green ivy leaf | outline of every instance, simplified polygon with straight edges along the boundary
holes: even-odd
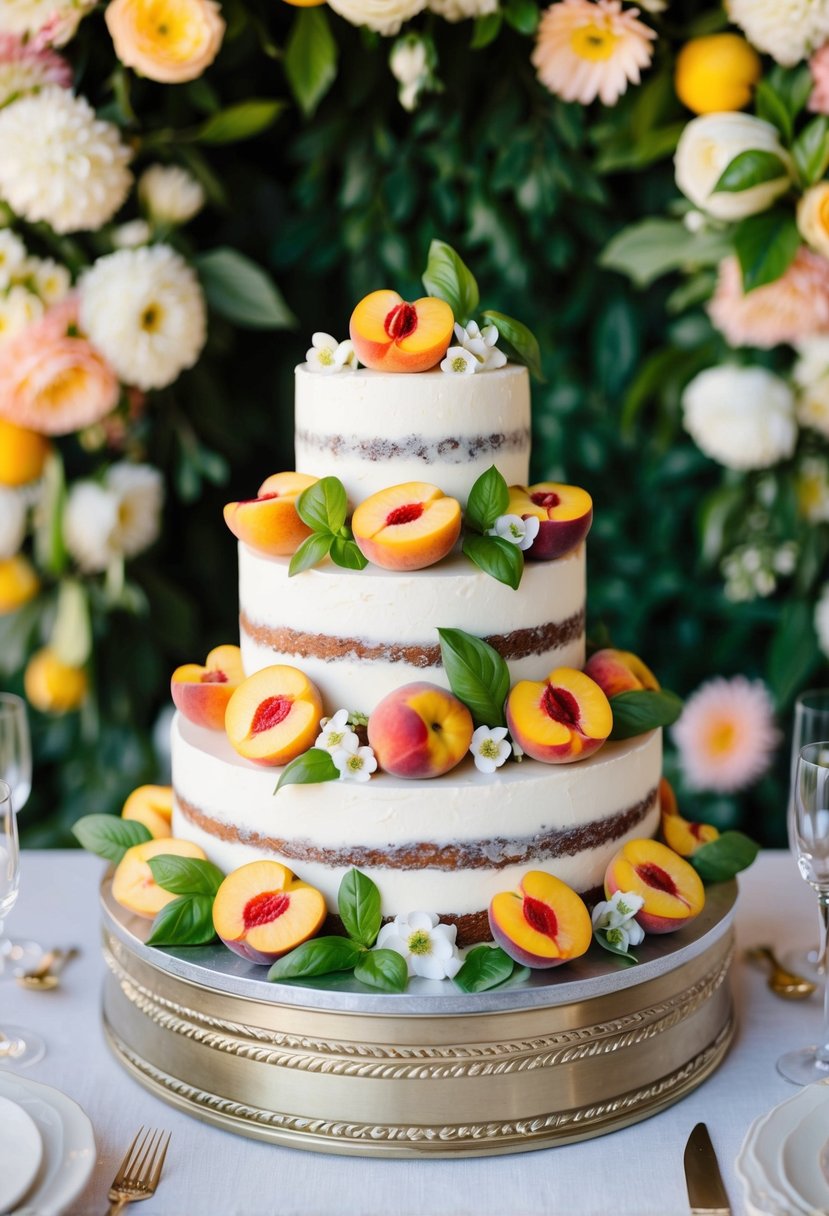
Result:
[[[480,992],[495,987],[509,978],[512,974],[515,964],[501,947],[483,944],[469,951],[462,966],[452,981],[464,992]]]
[[[470,491],[464,516],[465,523],[482,533],[493,526],[497,518],[507,512],[509,501],[509,489],[504,478],[497,468],[493,465],[477,478]]]
[[[306,525],[316,532],[338,533],[345,523],[347,512],[347,495],[342,483],[337,477],[327,476],[308,486],[299,496],[296,501],[296,509],[300,517]]]
[[[456,321],[466,326],[474,316],[479,304],[479,292],[477,282],[469,269],[454,249],[443,241],[432,240],[429,250],[427,265],[422,277],[423,284],[428,294],[440,298],[450,305]]]
[[[111,862],[119,863],[128,848],[152,840],[152,835],[145,825],[135,820],[125,820],[113,815],[103,814],[90,814],[76,821],[72,828],[72,833],[83,848]]]
[[[310,977],[328,974],[334,972],[351,970],[364,952],[364,948],[349,938],[338,936],[326,936],[307,941],[275,962],[267,973],[267,980],[272,981]]]
[[[354,969],[354,978],[370,987],[384,992],[401,992],[405,990],[408,982],[408,971],[405,959],[395,951],[384,949],[363,952]]]
[[[171,854],[162,854],[147,860],[155,881],[163,889],[178,895],[201,895],[214,898],[224,879],[224,873],[211,862],[201,859],[184,857]]]
[[[303,541],[292,556],[289,564],[288,575],[292,577],[301,572],[317,565],[328,556],[336,537],[328,532],[314,533]]]
[[[741,267],[744,291],[747,292],[779,278],[793,261],[801,242],[795,219],[791,210],[780,207],[771,209],[758,215],[749,216],[739,223],[734,234],[734,246]]]
[[[501,537],[482,536],[475,534],[470,534],[465,537],[463,544],[463,553],[485,573],[516,590],[520,583],[524,567],[523,553],[518,546]]]
[[[821,658],[813,621],[813,606],[805,599],[792,599],[783,605],[770,649],[768,661],[768,682],[779,711],[784,711],[798,692],[805,686],[808,679],[821,662]]]
[[[484,320],[493,323],[497,328],[500,339],[507,343],[519,361],[526,365],[536,380],[543,383],[545,379],[542,372],[540,348],[536,337],[523,323],[494,310],[485,310],[482,315]]]
[[[173,901],[160,910],[153,921],[152,930],[146,944],[154,946],[200,945],[210,943],[216,936],[212,915],[213,897],[206,895],[185,895]]]
[[[759,851],[759,845],[739,831],[726,831],[716,839],[701,846],[689,860],[704,882],[716,882],[727,881],[752,864]]]
[[[338,48],[331,32],[327,14],[318,7],[304,8],[296,15],[285,50],[284,63],[286,75],[293,94],[306,118],[312,115],[336,78],[337,70]]]
[[[359,942],[361,946],[373,946],[377,938],[383,919],[380,913],[380,893],[375,882],[359,870],[352,869],[344,876],[337,894],[337,907],[346,932],[353,941]]]
[[[613,715],[613,726],[610,736],[610,740],[620,740],[634,737],[659,727],[668,726],[677,720],[682,711],[683,702],[676,694],[665,689],[659,690],[636,690],[619,693],[612,697],[610,702]]]
[[[749,149],[738,154],[726,167],[717,182],[712,193],[725,192],[738,192],[749,189],[760,184],[789,176],[787,167],[778,155],[769,151],[757,149]]]
[[[442,663],[452,691],[469,709],[477,726],[483,725],[494,727],[506,725],[504,706],[509,691],[510,677],[506,662],[489,644],[458,629],[443,628],[438,630],[440,640]]]
[[[233,249],[220,247],[195,257],[194,262],[208,302],[214,311],[241,326],[252,329],[282,329],[294,327],[297,322],[271,278],[256,264]]]
[[[796,139],[792,147],[792,153],[800,178],[805,185],[812,185],[821,179],[829,166],[829,117],[820,114],[808,124]]]
[[[291,784],[315,784],[339,779],[340,775],[331,755],[326,749],[311,748],[287,764],[282,771],[274,791],[275,794],[284,786]]]
[[[363,570],[369,563],[352,537],[343,537],[338,535],[333,538],[330,550],[330,557],[335,564],[343,568],[355,570]]]
[[[609,941],[604,933],[600,930],[594,930],[594,939],[604,950],[621,958],[630,963],[634,964],[638,963],[638,959],[630,952]]]
[[[230,107],[208,118],[195,132],[192,137],[196,142],[213,145],[237,142],[248,139],[260,134],[271,126],[286,107],[286,103],[280,100],[263,99],[246,101]]]

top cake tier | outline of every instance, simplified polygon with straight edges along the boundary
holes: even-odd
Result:
[[[512,365],[477,375],[448,375],[437,369],[414,376],[365,370],[330,376],[309,372],[306,364],[296,367],[295,416],[296,469],[321,477],[332,475],[342,480],[352,505],[389,486],[411,481],[431,482],[464,505],[473,482],[492,465],[496,465],[508,484],[528,484],[530,448],[530,394],[527,368]]]

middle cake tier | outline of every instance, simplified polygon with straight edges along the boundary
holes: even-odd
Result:
[[[519,593],[482,572],[458,553],[434,566],[410,573],[390,572],[371,566],[359,572],[344,570],[328,562],[289,579],[287,559],[265,557],[239,544],[240,638],[244,670],[248,675],[274,663],[296,665],[320,688],[328,714],[342,707],[368,714],[387,693],[419,679],[449,687],[441,662],[438,628],[457,628],[489,642],[508,663],[511,684],[523,679],[541,679],[557,666],[583,667],[585,656],[585,611],[586,581],[584,545],[560,560],[526,564]]]

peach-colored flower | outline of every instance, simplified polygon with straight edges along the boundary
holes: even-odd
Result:
[[[41,49],[13,34],[0,32],[0,106],[15,97],[48,84],[55,84],[65,88],[70,86],[72,78],[71,67],[65,59],[48,48]]]
[[[757,780],[769,766],[781,736],[774,725],[772,702],[763,681],[750,681],[743,675],[729,679],[717,678],[705,682],[687,701],[681,717],[672,731],[686,783],[693,789],[729,792],[741,789]]]
[[[720,264],[717,287],[708,309],[712,321],[732,347],[750,346],[768,349],[783,343],[794,344],[808,338],[829,333],[829,260],[802,246],[791,265],[781,278],[744,294],[739,265],[735,257],[726,258]]]
[[[810,110],[818,113],[829,114],[829,43],[823,46],[811,57],[809,64],[814,86],[808,104]]]
[[[119,383],[110,366],[79,331],[77,298],[68,296],[0,349],[0,415],[20,426],[48,435],[67,434],[101,419],[116,406],[120,392]]]
[[[640,70],[650,66],[655,31],[639,20],[637,7],[622,11],[621,0],[558,0],[542,14],[532,59],[540,81],[552,92],[565,100],[588,104],[597,97],[606,105],[613,105],[626,90],[629,83],[640,83]]]
[[[105,12],[105,18],[117,55],[123,63],[151,80],[164,83],[180,83],[198,78],[214,60],[221,46],[225,25],[216,0],[112,0]]]

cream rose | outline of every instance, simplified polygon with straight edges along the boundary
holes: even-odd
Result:
[[[728,468],[746,470],[766,468],[792,455],[797,439],[794,396],[784,380],[763,368],[727,366],[706,369],[691,380],[685,390],[682,401],[684,427],[705,454]]]
[[[112,0],[105,11],[105,20],[114,44],[115,52],[122,63],[151,80],[164,83],[178,83],[198,78],[214,60],[220,48],[225,30],[225,23],[215,0]]]
[[[677,186],[696,207],[721,220],[738,220],[766,209],[789,188],[792,167],[789,156],[780,143],[777,129],[769,123],[747,114],[729,112],[702,115],[692,120],[683,130],[675,155],[675,172]],[[780,177],[739,192],[712,192],[723,172],[737,155],[747,150],[760,150],[775,153],[786,167]]]
[[[825,257],[829,258],[829,182],[823,181],[809,188],[800,199],[797,210],[797,224],[799,232],[808,245]]]
[[[393,35],[399,32],[402,23],[411,19],[424,9],[427,0],[329,0],[330,7],[341,16],[354,25],[365,26],[384,35]]]

